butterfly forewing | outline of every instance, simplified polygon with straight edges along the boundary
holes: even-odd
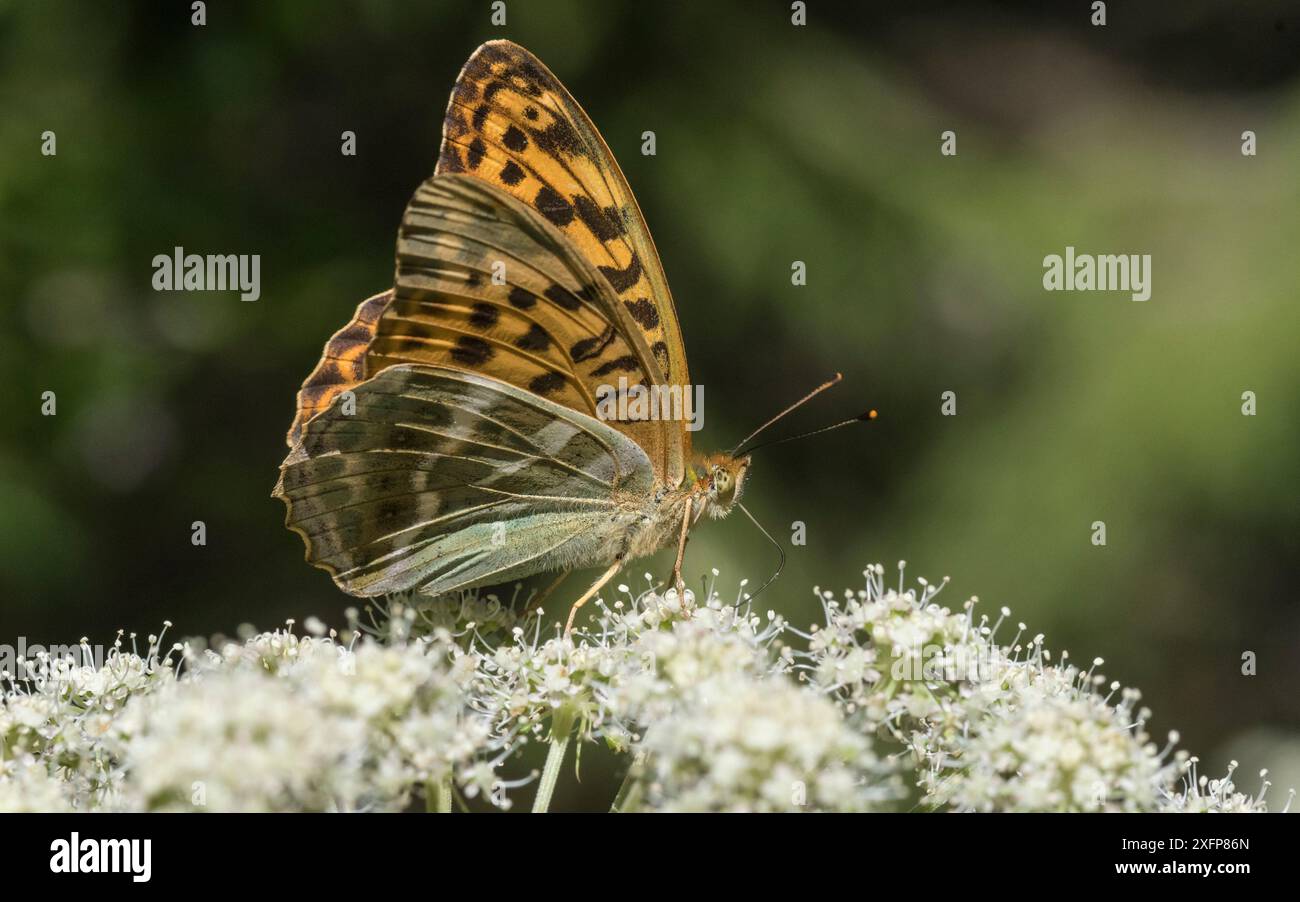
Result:
[[[288,503],[287,524],[306,540],[308,561],[329,570],[343,590],[363,597],[415,588],[429,595],[595,560],[637,520],[634,500],[649,497],[656,479],[647,457],[636,444],[604,423],[498,381],[440,367],[397,364],[356,387],[356,413],[346,414],[338,402],[306,424],[300,443],[285,462],[276,494]]]
[[[636,201],[611,152],[586,114],[554,75],[532,53],[508,41],[492,41],[477,48],[458,77],[445,117],[443,142],[436,173],[462,173],[485,181],[517,197],[562,231],[571,244],[606,277],[662,372],[666,384],[688,385],[689,379],[685,350],[671,296],[655,246]],[[689,454],[689,435],[679,422],[671,435],[666,435],[669,484],[679,483]]]
[[[489,185],[460,176],[438,176],[422,185],[409,205],[399,234],[394,299],[384,310],[368,353],[367,368],[371,374],[398,363],[435,364],[486,374],[573,409],[597,417],[599,392],[625,378],[628,385],[662,383],[662,374],[604,277],[579,255],[560,232],[520,202]],[[644,447],[661,475],[668,466],[664,432],[672,423],[630,420],[611,423]]]

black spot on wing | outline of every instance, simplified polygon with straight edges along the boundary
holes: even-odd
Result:
[[[515,345],[523,350],[536,351],[544,351],[550,347],[551,341],[549,333],[540,326],[534,323],[526,333],[515,341]]]
[[[459,336],[456,345],[451,351],[452,359],[458,363],[469,366],[480,366],[492,357],[494,352],[490,344],[486,341],[480,338],[472,336]]]
[[[533,83],[539,87],[552,85],[552,79],[534,63],[530,60],[526,59],[519,59],[516,66],[518,74],[523,78]]]
[[[544,128],[532,130],[534,141],[542,150],[555,157],[565,156],[572,157],[588,155],[587,149],[570,123],[563,118],[557,118]]]
[[[639,369],[639,363],[636,357],[632,355],[626,355],[608,362],[602,365],[592,372],[591,376],[600,377],[605,376],[615,372],[630,372]]]
[[[574,219],[574,210],[571,204],[549,186],[545,184],[538,192],[534,200],[535,205],[539,212],[554,224],[561,227],[567,226]]]
[[[566,310],[575,311],[581,308],[581,301],[572,293],[567,289],[556,283],[554,283],[546,289],[544,293],[547,298]]]
[[[510,125],[505,132],[502,139],[505,146],[509,149],[515,152],[523,152],[528,146],[528,140],[524,133],[514,125]]]
[[[622,223],[615,208],[601,208],[587,196],[581,194],[574,197],[574,205],[578,216],[595,237],[603,242],[617,237],[622,232]]]
[[[489,328],[498,322],[500,315],[499,309],[493,304],[481,302],[474,304],[469,320],[470,324],[478,328],[484,329]]]
[[[509,302],[515,307],[521,309],[528,309],[536,305],[537,299],[533,294],[522,288],[516,286],[511,289],[508,296]]]
[[[622,293],[637,283],[642,274],[641,263],[636,252],[632,250],[630,262],[622,269],[611,266],[602,265],[597,268],[607,277],[617,293]]]
[[[471,120],[472,127],[475,131],[482,132],[483,130],[486,118],[490,111],[486,104],[480,104],[474,111]]]
[[[555,372],[549,372],[533,378],[529,384],[529,390],[536,394],[543,396],[560,390],[566,383],[566,379],[562,374]]]
[[[601,336],[583,339],[574,343],[570,349],[570,356],[575,363],[579,362],[598,356],[612,340],[616,333],[611,324]]]
[[[634,301],[624,301],[625,306],[635,321],[642,329],[649,331],[659,327],[660,319],[657,309],[652,302],[645,298],[639,298]]]
[[[580,362],[595,356],[599,353],[600,339],[595,337],[591,337],[577,341],[570,347],[570,356],[574,362]]]
[[[536,121],[539,117],[539,113],[536,107],[529,105],[524,108],[524,114],[527,119],[531,121]]]
[[[501,180],[507,185],[513,186],[519,183],[523,178],[525,174],[523,170],[513,161],[508,161],[503,167],[500,174]]]
[[[481,138],[475,137],[470,145],[466,157],[466,163],[469,169],[476,169],[481,162],[486,151],[485,145]]]

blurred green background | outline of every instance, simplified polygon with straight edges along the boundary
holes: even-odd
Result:
[[[1300,426],[1300,16],[1289,2],[1109,3],[1106,27],[1089,25],[1090,4],[883,3],[852,13],[812,2],[806,27],[791,26],[789,3],[509,2],[507,27],[491,27],[489,2],[208,2],[206,27],[190,26],[190,3],[0,2],[0,594],[0,642],[109,641],[117,627],[148,633],[168,618],[187,636],[315,614],[338,625],[350,600],[304,561],[270,496],[297,387],[360,299],[391,285],[395,231],[407,198],[434,166],[446,97],[460,65],[480,41],[507,36],[539,54],[588,110],[622,165],[653,229],[676,299],[696,381],[706,387],[704,448],[725,446],[835,369],[846,383],[783,426],[787,431],[877,406],[878,422],[761,453],[746,501],[778,536],[804,521],[808,540],[760,602],[805,625],[817,611],[811,588],[857,586],[866,562],[908,560],[911,576],[951,577],[949,604],[975,593],[1081,659],[1104,656],[1106,674],[1144,690],[1156,737],[1172,728],[1215,769],[1240,755],[1247,792],[1264,765],[1282,787],[1300,784],[1300,605],[1296,605]],[[150,260],[179,244],[191,252],[261,254],[262,299],[242,304],[235,293],[154,293]],[[1154,295],[1044,292],[1041,261],[1069,244],[1083,252],[1152,254]],[[741,516],[697,529],[687,557],[692,576],[719,567],[724,594],[772,572],[774,552]],[[556,806],[598,805],[610,775],[584,761],[584,784],[563,789]],[[958,156],[940,156],[940,132],[957,132]],[[357,132],[358,156],[340,155],[342,131]],[[207,547],[191,545],[191,521],[207,522]],[[1243,130],[1258,133],[1258,156],[1240,154]],[[790,285],[793,260],[808,263],[807,286]],[[57,417],[40,415],[43,391],[57,392]],[[640,134],[656,131],[657,156],[640,155]],[[957,393],[958,416],[940,415],[942,392]],[[40,155],[43,131],[57,133],[57,157]],[[1107,522],[1107,547],[1090,543],[1094,520]],[[1245,390],[1257,393],[1258,416],[1240,414]],[[1257,654],[1258,675],[1241,675],[1242,652]]]

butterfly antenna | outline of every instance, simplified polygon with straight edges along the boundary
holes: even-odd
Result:
[[[742,503],[736,501],[736,505],[746,516],[773,545],[778,551],[780,559],[777,569],[758,589],[747,597],[737,601],[736,607],[739,607],[743,600],[751,601],[779,577],[786,563],[786,553],[781,545],[756,519]]]
[[[764,442],[746,449],[739,454],[744,455],[749,454],[761,448],[808,437],[840,428],[856,422],[864,422],[874,420],[878,417],[878,412],[873,408],[853,417],[822,427],[798,434]]]
[[[731,456],[735,457],[739,449],[757,436],[767,428],[817,395],[833,386],[842,380],[842,374],[837,372],[831,379],[825,382],[780,412],[760,426],[739,442],[731,452]]]

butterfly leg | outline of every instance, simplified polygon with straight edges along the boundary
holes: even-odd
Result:
[[[681,574],[686,544],[688,539],[693,503],[693,497],[688,497],[686,501],[675,562],[673,569],[673,583],[680,599],[685,589],[685,584]]]
[[[578,610],[590,600],[621,568],[624,561],[620,558],[613,563],[577,601],[571,607],[567,621],[565,631],[566,637],[571,633]]]
[[[538,609],[546,598],[550,596],[559,585],[571,572],[570,568],[561,571],[559,575],[543,589],[532,597],[525,606],[525,614]]]

